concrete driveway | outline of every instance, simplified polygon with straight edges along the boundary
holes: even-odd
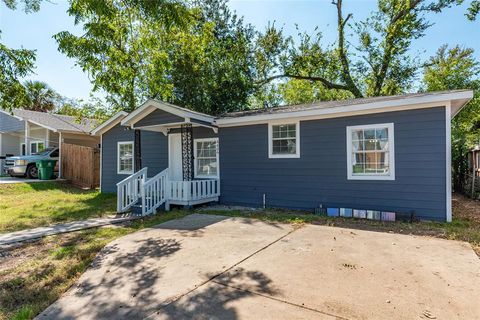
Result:
[[[65,295],[41,314],[39,319],[251,319],[480,319],[480,260],[468,244],[455,241],[309,225],[295,229],[291,226],[246,219],[194,214],[183,219],[170,222],[126,236],[111,243],[98,256],[93,265]]]

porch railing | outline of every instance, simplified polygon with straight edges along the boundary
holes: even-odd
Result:
[[[117,183],[117,212],[121,213],[126,211],[136,204],[141,204],[142,215],[150,214],[163,204],[170,201],[179,204],[191,205],[201,203],[203,199],[207,202],[220,196],[220,181],[217,179],[184,181],[172,181],[168,179],[169,168],[166,169],[151,178],[147,179],[147,173],[148,169],[146,167]]]
[[[220,183],[218,179],[212,179],[210,180],[204,180],[182,181],[170,181],[168,193],[169,200],[182,201],[196,201],[198,200],[212,198],[220,196]]]
[[[168,168],[149,179],[145,182],[142,189],[142,215],[151,214],[166,201],[166,193],[168,181]]]
[[[117,184],[117,212],[121,213],[126,211],[133,205],[138,201],[142,194],[142,184],[146,181],[147,173],[148,168],[146,167],[131,175],[118,183]]]

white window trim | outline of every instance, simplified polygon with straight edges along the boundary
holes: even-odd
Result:
[[[132,141],[121,141],[117,142],[117,174],[121,174],[130,175],[134,173],[134,142]],[[130,144],[132,145],[132,170],[127,171],[125,170],[121,171],[120,168],[120,145],[127,145]]]
[[[201,139],[194,139],[194,177],[197,178],[204,178],[217,179],[219,178],[220,170],[219,148],[219,139],[217,138],[203,138]],[[217,145],[216,155],[217,167],[217,174],[215,175],[198,175],[197,172],[198,165],[197,164],[197,142],[209,142],[212,141],[216,143]]]
[[[366,125],[348,126],[346,127],[347,141],[347,180],[395,180],[395,163],[394,132],[394,123],[384,123],[382,124],[374,124]],[[353,130],[363,129],[364,130],[373,129],[376,128],[388,128],[389,162],[389,174],[353,174],[352,161],[352,140],[351,135]]]
[[[32,145],[36,144],[37,145],[36,148],[37,149],[36,152],[39,152],[38,148],[38,144],[43,143],[44,145],[44,149],[46,148],[46,144],[44,140],[37,140],[29,142],[29,148],[30,154],[34,153],[32,151]]]
[[[291,121],[285,120],[280,121],[274,121],[268,122],[268,157],[272,159],[285,158],[300,158],[300,121],[296,120]],[[288,125],[290,124],[295,124],[296,128],[296,154],[273,154],[273,143],[272,145],[273,137],[273,125]]]

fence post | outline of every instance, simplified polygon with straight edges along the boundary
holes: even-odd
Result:
[[[475,187],[476,173],[476,169],[474,164],[472,162],[472,183],[471,198],[474,199],[475,199]]]

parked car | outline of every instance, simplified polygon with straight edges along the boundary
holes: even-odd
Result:
[[[19,156],[10,157],[6,159],[5,164],[5,173],[13,177],[25,177],[33,179],[38,178],[38,170],[36,166],[36,161],[43,160],[58,160],[59,156],[59,148],[47,148],[31,155]],[[54,172],[58,172],[58,162],[54,171]]]

